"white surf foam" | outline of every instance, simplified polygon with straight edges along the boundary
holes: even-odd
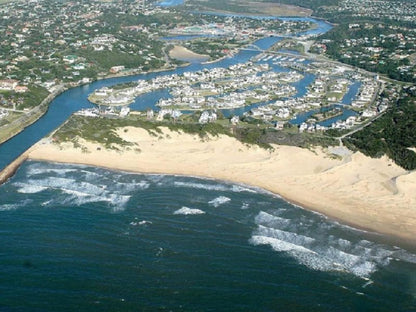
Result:
[[[231,199],[227,197],[224,196],[220,196],[208,202],[211,205],[215,207],[219,207],[219,206],[228,202],[232,200]]]
[[[37,165],[32,165],[28,167],[27,171],[27,175],[29,176],[40,175],[48,173],[54,173],[60,176],[65,176],[67,173],[76,172],[80,169],[74,168],[57,168],[45,167],[45,165],[41,165],[35,164]]]
[[[32,199],[26,199],[24,200],[16,203],[10,204],[4,204],[0,205],[0,211],[5,211],[16,210],[16,209],[24,207],[34,202],[33,201]]]
[[[234,192],[245,192],[254,193],[258,193],[258,190],[257,190],[253,188],[246,187],[239,185],[233,185],[231,189]]]
[[[6,211],[15,210],[20,207],[18,204],[2,204],[4,205],[0,205],[0,211]]]
[[[301,244],[294,243],[294,242],[267,236],[254,235],[250,238],[249,242],[254,245],[270,245],[272,249],[278,252],[284,252],[291,256],[299,263],[306,266],[311,269],[321,271],[334,271],[347,272],[355,275],[359,277],[366,278],[372,274],[376,269],[376,263],[364,259],[359,256],[343,252],[332,247],[326,248],[319,246],[319,248],[308,248]]]
[[[17,192],[27,194],[33,194],[41,192],[49,188],[39,185],[28,183],[15,183],[14,185],[18,187]]]
[[[276,216],[263,211],[261,211],[255,218],[255,223],[259,225],[262,225],[275,228],[284,228],[290,225],[293,222],[289,219],[287,219]]]
[[[316,241],[315,240],[315,239],[310,237],[299,234],[294,233],[281,230],[260,225],[259,226],[256,232],[256,235],[265,236],[275,238],[280,240],[289,241],[292,243],[300,245],[310,244]]]
[[[186,207],[182,207],[174,212],[173,214],[178,215],[194,215],[205,214],[205,212],[199,209],[195,209]]]
[[[238,185],[234,185],[214,184],[198,183],[192,182],[188,182],[176,181],[175,180],[174,185],[178,187],[182,187],[200,189],[208,190],[213,191],[222,191],[227,192],[225,191],[238,192],[244,192],[257,193],[257,191],[253,189],[246,187]]]
[[[250,205],[249,203],[244,202],[241,207],[242,211],[243,210],[249,209]]]
[[[391,247],[366,240],[353,240],[335,236],[331,233],[336,225],[326,226],[331,221],[316,221],[310,220],[306,227],[303,222],[299,222],[303,217],[296,216],[295,220],[282,218],[288,214],[281,211],[279,216],[262,211],[254,219],[257,227],[253,232],[249,242],[255,245],[270,245],[274,251],[284,252],[297,260],[297,262],[306,266],[314,270],[327,271],[337,271],[346,272],[365,279],[367,278],[380,267],[388,265],[392,259],[396,259],[400,261],[416,261],[416,256],[399,248]],[[342,231],[338,232],[342,235]]]
[[[130,195],[126,195],[114,194],[106,192],[101,195],[96,195],[88,193],[71,190],[61,189],[66,193],[73,196],[65,203],[70,203],[77,206],[85,205],[85,204],[97,202],[107,202],[113,206],[113,211],[122,211],[127,203],[131,197]]]
[[[138,221],[138,225],[142,225],[151,224],[153,223],[151,221],[143,220],[139,222]]]
[[[309,253],[313,253],[315,252],[311,250],[299,245],[294,244],[289,242],[266,236],[253,235],[250,240],[250,242],[254,245],[269,245],[276,251],[296,251]]]
[[[70,195],[70,197],[61,199],[61,204],[71,204],[79,206],[85,204],[95,202],[107,202],[114,206],[114,210],[121,210],[128,202],[131,196],[126,194],[121,193],[116,190],[109,190],[108,185],[96,185],[92,183],[82,181],[80,182],[70,178],[56,177],[48,177],[43,179],[32,179],[26,184],[17,184],[15,185],[20,186],[19,192],[33,193],[42,191],[48,189],[58,190],[65,194]]]
[[[130,183],[121,182],[117,182],[114,186],[117,190],[124,192],[132,192],[138,190],[145,190],[149,188],[150,186],[149,182],[143,180],[138,182],[134,181]]]

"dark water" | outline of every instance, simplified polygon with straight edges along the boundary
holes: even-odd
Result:
[[[416,278],[416,254],[384,243],[379,238],[332,222],[319,215],[301,209],[257,189],[210,180],[158,175],[141,175],[104,170],[90,167],[33,162],[26,162],[14,178],[0,188],[0,311],[411,311],[415,310]]]
[[[260,190],[211,180],[157,175],[138,175],[89,167],[35,162],[26,162],[12,179],[0,187],[0,311],[319,311],[414,311],[416,288],[416,252],[393,246],[381,237],[340,225],[321,216],[301,209]],[[202,69],[201,63],[172,71],[105,80],[65,92],[53,101],[47,114],[39,121],[0,147],[0,168],[4,166],[37,141],[65,121],[74,111],[91,106],[86,96],[97,88],[140,79],[150,79],[156,76]],[[137,99],[133,106],[139,108],[152,107],[160,96],[169,96],[167,90],[160,90]],[[203,66],[209,68],[245,62],[259,52],[242,50],[235,58]],[[257,43],[265,48],[278,38],[268,38]],[[305,83],[313,77],[306,76]]]

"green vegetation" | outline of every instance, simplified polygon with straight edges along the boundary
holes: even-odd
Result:
[[[413,57],[416,50],[416,44],[413,30],[400,29],[399,35],[397,28],[380,23],[376,25],[374,24],[364,23],[350,29],[349,24],[342,24],[323,35],[319,39],[326,47],[326,54],[333,58],[342,62],[374,72],[378,72],[384,74],[393,79],[411,82],[416,82],[416,62]]]
[[[358,150],[371,157],[380,157],[385,154],[396,162],[400,166],[408,170],[412,170],[416,169],[416,153],[410,149],[416,147],[416,95],[407,95],[402,98],[381,117],[366,128],[343,140],[345,145],[354,150]]]
[[[234,137],[244,143],[249,144],[254,144],[267,149],[272,147],[271,144],[279,144],[292,145],[302,147],[308,147],[316,145],[324,146],[335,145],[339,141],[330,137],[305,133],[300,134],[295,128],[288,128],[283,131],[276,130],[268,124],[255,121],[240,122],[238,126],[232,126],[227,118],[220,118],[217,122],[204,124],[197,123],[196,120],[199,114],[195,114],[182,117],[179,121],[174,122],[168,119],[162,121],[148,120],[141,116],[137,115],[131,115],[126,118],[120,119],[96,118],[91,118],[80,116],[72,116],[53,136],[54,141],[59,142],[73,142],[76,146],[78,143],[78,138],[81,137],[86,140],[102,144],[105,148],[116,149],[120,146],[130,147],[131,143],[124,141],[116,134],[115,130],[124,127],[139,127],[147,130],[151,135],[158,136],[161,132],[160,127],[166,127],[173,131],[179,131],[191,134],[197,134],[202,140],[208,136],[228,135]]]
[[[41,105],[34,109],[29,113],[10,113],[7,117],[0,119],[0,128],[1,126],[0,135],[0,144],[6,141],[12,137],[17,134],[23,129],[31,124],[41,117],[47,110],[47,105]],[[2,126],[7,125],[7,128]]]
[[[0,105],[7,108],[13,108],[13,104],[15,104],[17,110],[29,109],[37,106],[48,96],[49,92],[45,88],[38,86],[33,85],[28,87],[28,91],[24,93],[17,93],[14,91],[0,91]]]
[[[191,3],[199,8],[206,9],[239,13],[248,13],[252,12],[252,11],[249,6],[245,5],[246,4],[241,2],[243,1],[230,0],[232,1],[214,0],[206,1],[196,0],[192,0]]]
[[[230,135],[230,129],[219,123],[200,124],[195,122],[182,122],[174,123],[169,120],[159,121],[150,121],[136,115],[131,115],[127,118],[121,119],[95,118],[90,118],[73,115],[53,136],[54,141],[59,142],[72,142],[76,145],[79,136],[86,140],[99,143],[108,148],[112,149],[117,148],[116,145],[121,146],[131,146],[131,143],[124,141],[116,134],[115,129],[129,126],[134,127],[139,127],[145,129],[151,134],[156,136],[161,132],[160,127],[166,127],[173,131],[182,131],[191,134],[198,134],[202,139],[208,135],[216,136],[220,134]]]
[[[271,51],[278,51],[282,49],[294,51],[296,51],[300,53],[304,53],[304,45],[300,43],[296,40],[290,39],[283,39],[275,44],[271,49]]]
[[[333,6],[337,6],[341,0],[268,0],[264,2],[266,2],[270,1],[271,2],[276,2],[290,5],[294,5],[306,8],[309,8],[315,11],[319,11],[322,7]]]
[[[248,39],[247,41],[233,39],[221,38],[202,38],[200,39],[196,39],[186,43],[185,46],[190,50],[198,54],[205,54],[209,55],[211,60],[216,60],[228,54],[231,50],[242,47],[244,45],[249,43]]]
[[[282,1],[277,2],[268,0],[263,1],[231,0],[223,1],[225,0],[212,0],[208,1],[204,0],[186,0],[187,5],[195,8],[201,11],[209,10],[213,11],[230,12],[242,14],[261,14],[279,16],[303,16],[311,14],[310,10],[300,10],[297,8],[290,6],[282,6]],[[292,1],[289,0],[286,4],[293,5]]]
[[[30,90],[26,93],[22,94],[23,102],[23,103],[17,106],[17,110],[18,109],[32,108],[38,106],[49,94],[49,93],[45,88],[38,86],[30,86],[29,89]]]
[[[76,144],[79,136],[86,140],[99,143],[103,145],[107,148],[112,148],[113,144],[125,146],[126,145],[130,145],[130,143],[123,140],[114,132],[116,128],[124,126],[132,126],[135,122],[131,119],[110,119],[98,118],[90,119],[80,116],[73,115],[53,136],[54,141],[69,141]]]

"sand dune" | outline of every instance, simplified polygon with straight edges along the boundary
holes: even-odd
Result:
[[[311,150],[288,146],[275,146],[274,151],[270,151],[254,146],[248,146],[231,137],[223,136],[201,140],[198,136],[174,132],[164,128],[163,134],[157,137],[150,135],[144,129],[129,127],[118,130],[119,137],[136,145],[119,151],[108,150],[97,144],[80,139],[79,143],[88,149],[88,153],[67,143],[62,145],[50,143],[38,143],[29,154],[30,159],[86,164],[124,170],[146,173],[160,173],[188,175],[215,178],[258,186],[278,194],[290,201],[350,224],[374,231],[414,241],[416,234],[416,173],[406,171],[396,165],[386,157],[378,159],[371,159],[359,153],[337,157],[320,148]]]
[[[184,61],[195,60],[205,61],[209,59],[209,56],[195,53],[192,51],[182,46],[175,45],[173,49],[169,51],[169,56],[172,58]]]

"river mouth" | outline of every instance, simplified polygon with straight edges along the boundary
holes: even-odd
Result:
[[[249,61],[252,57],[256,56],[259,52],[242,50],[231,58],[227,58],[219,62],[209,64],[193,63],[188,66],[169,71],[157,72],[152,72],[143,74],[105,79],[78,87],[70,89],[57,96],[50,104],[47,112],[36,122],[28,127],[17,135],[0,145],[0,168],[3,169],[25,151],[41,139],[53,131],[68,119],[70,115],[80,110],[93,107],[91,103],[87,100],[89,94],[98,89],[106,86],[109,87],[116,84],[130,82],[140,79],[151,79],[159,75],[180,74],[186,71],[194,72],[205,68],[224,67]],[[315,21],[318,26],[313,32],[319,31],[324,32],[333,27],[328,23],[310,18],[293,18],[299,20]],[[277,41],[279,37],[270,37],[261,39],[256,42],[262,48],[268,48]],[[140,102],[140,108],[145,110],[148,106],[138,97],[133,105]],[[150,107],[159,100],[155,98],[149,102]],[[276,17],[267,17],[270,18],[278,18]]]
[[[355,309],[387,311],[413,309],[415,305],[416,281],[415,253],[380,241],[364,232],[341,225],[317,214],[303,210],[258,189],[216,181],[160,175],[139,175],[89,167],[35,162],[26,162],[9,182],[1,186],[0,209],[0,226],[4,237],[0,250],[2,300],[0,308],[15,310],[65,311],[107,309],[130,311],[139,309],[182,310],[186,311],[205,310],[226,311],[237,310],[309,310],[311,306],[337,310]],[[88,94],[101,87],[185,71],[196,71],[203,67],[226,66],[251,59],[257,52],[243,50],[234,58],[216,64],[202,65],[197,63],[173,71],[107,79],[66,91],[54,100],[45,116],[17,136],[0,146],[0,167],[4,167],[24,151],[60,125],[74,112],[91,106],[87,99]],[[149,102],[142,99],[140,104],[144,109]]]

